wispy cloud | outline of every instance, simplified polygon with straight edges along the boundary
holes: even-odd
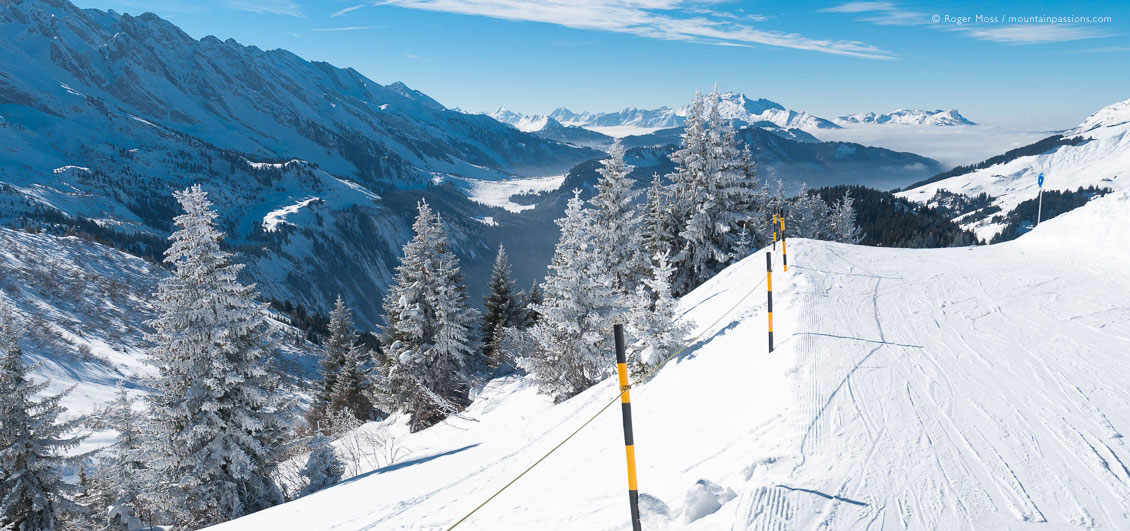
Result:
[[[480,16],[508,20],[549,23],[577,29],[617,32],[650,38],[732,46],[746,46],[763,45],[871,59],[891,59],[895,54],[859,41],[814,39],[801,34],[757,29],[751,23],[765,19],[757,14],[734,18],[732,13],[705,8],[703,1],[687,0],[379,0],[374,5],[391,5],[412,9]]]
[[[1001,43],[1015,45],[1042,44],[1046,43],[1082,40],[1110,36],[1110,34],[1100,28],[1072,25],[1022,24],[1018,25],[992,26],[961,26],[956,29],[976,38]]]
[[[323,28],[313,28],[312,31],[323,32],[332,32],[349,31],[368,30],[376,28],[378,26],[351,26],[347,27]]]
[[[1028,45],[1081,40],[1111,36],[1112,34],[1098,27],[1067,24],[1008,24],[1001,22],[979,22],[973,21],[961,24],[948,23],[937,14],[930,14],[906,9],[886,1],[862,1],[847,3],[819,10],[820,12],[854,14],[858,16],[857,21],[880,25],[920,26],[925,25],[935,29],[958,32],[971,38],[1012,45]]]
[[[851,2],[831,7],[817,10],[821,12],[848,13],[855,13],[879,11],[894,9],[893,4],[889,2],[877,1],[862,1],[858,2]]]
[[[295,2],[291,0],[228,0],[227,5],[236,9],[250,12],[271,14],[286,15],[298,17],[305,17],[299,5]]]
[[[931,14],[913,11],[897,7],[891,2],[880,1],[872,2],[866,1],[864,2],[851,2],[819,10],[820,12],[835,13],[856,14],[862,16],[856,20],[881,25],[895,25],[906,26],[921,25],[931,23]]]
[[[402,55],[403,57],[414,60],[419,60],[424,59],[420,56],[409,52],[403,52]]]
[[[356,10],[367,6],[369,4],[360,4],[356,5],[342,9],[331,14],[330,17],[337,17]]]

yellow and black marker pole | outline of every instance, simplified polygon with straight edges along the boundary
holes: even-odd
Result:
[[[772,238],[772,247],[775,252],[778,236],[777,228],[778,226],[778,215],[774,213],[772,220],[773,231]]]
[[[633,531],[641,531],[641,524],[638,500],[638,494],[634,448],[634,441],[632,428],[628,373],[626,366],[626,347],[625,343],[623,325],[615,324],[614,329],[617,369],[620,383],[622,408],[628,476],[629,497]]]
[[[772,271],[772,255],[771,251],[766,251],[767,271],[767,288],[768,332],[768,348],[769,352],[772,352],[774,348],[773,339],[773,324]]]
[[[787,273],[787,252],[785,240],[785,219],[783,214],[778,217],[780,228],[782,249],[783,271]]]

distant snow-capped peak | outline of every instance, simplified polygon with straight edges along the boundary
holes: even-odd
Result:
[[[899,109],[889,113],[879,114],[872,112],[855,113],[837,118],[835,122],[842,125],[855,124],[893,124],[943,126],[977,125],[963,116],[955,109],[945,110],[935,110]]]
[[[1130,124],[1130,99],[1107,106],[1101,109],[1092,114],[1078,126],[1071,131],[1070,134],[1081,134],[1091,132],[1097,129],[1104,128],[1116,128]],[[1130,127],[1121,127],[1121,129],[1130,129]]]
[[[564,107],[557,108],[547,116],[535,115],[522,115],[503,108],[487,114],[498,121],[512,125],[525,131],[542,129],[552,120],[566,126],[577,126],[600,131],[620,130],[624,131],[643,132],[680,126],[684,123],[689,109],[688,105],[676,107],[663,106],[655,109],[643,109],[629,106],[618,112],[576,112]],[[732,120],[739,125],[755,125],[808,130],[821,129],[834,129],[840,127],[833,122],[802,111],[790,110],[775,102],[765,99],[752,99],[739,92],[726,92],[719,95],[719,112],[724,119]]]

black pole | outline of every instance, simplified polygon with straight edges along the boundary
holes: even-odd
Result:
[[[767,275],[767,299],[768,321],[768,348],[769,352],[772,352],[774,348],[773,339],[773,308],[772,304],[773,300],[772,295],[772,255],[771,251],[766,251]]]
[[[629,384],[626,365],[626,347],[625,343],[623,325],[615,324],[614,329],[617,369],[619,377],[621,396],[624,434],[628,472],[629,497],[633,531],[642,531],[638,501],[638,491],[636,479],[636,471],[634,451],[634,441],[631,418],[631,411],[629,391]]]

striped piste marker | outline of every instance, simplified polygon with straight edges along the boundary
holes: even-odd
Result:
[[[787,252],[785,240],[785,220],[782,214],[778,219],[779,221],[781,237],[782,254],[783,266],[783,271],[787,273]]]
[[[773,338],[773,306],[772,277],[772,255],[771,251],[766,251],[767,271],[767,287],[768,331],[768,349],[770,353],[774,350]]]
[[[641,525],[638,501],[638,494],[634,448],[634,442],[631,417],[631,409],[629,391],[630,387],[626,365],[626,347],[625,343],[623,325],[615,324],[614,329],[617,369],[620,384],[624,432],[628,475],[629,497],[633,531],[641,531]]]

